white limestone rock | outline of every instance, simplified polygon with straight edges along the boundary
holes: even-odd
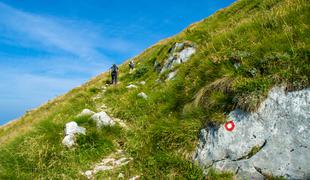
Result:
[[[86,116],[90,116],[96,113],[88,109],[83,109],[81,113],[77,115],[79,116],[78,117]]]
[[[196,51],[196,49],[192,47],[188,47],[184,49],[179,53],[179,57],[180,63],[184,63],[184,62],[188,61],[192,54],[193,55]]]
[[[139,84],[144,85],[147,83],[145,81],[141,81],[140,83],[139,81]]]
[[[175,66],[174,65],[183,63],[189,60],[192,55],[196,52],[196,49],[194,47],[187,43],[176,43],[173,48],[169,55],[168,59],[166,60],[164,65],[160,72],[161,73],[169,69],[171,69]]]
[[[66,147],[70,148],[75,145],[75,143],[76,135],[81,134],[85,135],[86,133],[86,129],[82,127],[79,127],[77,123],[73,121],[68,123],[65,126],[65,136],[62,142]]]
[[[131,84],[125,87],[128,89],[133,89],[136,88],[134,89],[138,88],[136,85]]]
[[[137,96],[143,98],[144,99],[148,99],[148,97],[144,92],[140,92],[142,93],[137,94]]]
[[[249,178],[262,179],[267,175],[278,176],[282,176],[288,179],[308,179],[310,176],[310,122],[310,88],[298,91],[285,93],[284,88],[275,87],[271,90],[266,100],[260,106],[257,112],[249,113],[237,109],[229,113],[228,120],[233,120],[235,124],[235,128],[232,132],[228,131],[222,126],[218,128],[210,127],[201,130],[199,142],[194,159],[203,167],[212,167],[221,170],[230,170],[236,173],[238,178],[243,179]],[[254,148],[259,151],[250,157],[249,154]]]
[[[68,148],[70,148],[74,146],[75,145],[75,141],[76,139],[74,135],[66,135],[63,140],[62,143],[64,145]]]
[[[114,126],[115,124],[115,123],[111,117],[106,114],[108,113],[104,112],[100,112],[95,114],[90,118],[95,121],[98,128],[102,127],[103,126]]]
[[[177,71],[172,71],[174,72],[170,72],[167,76],[167,77],[166,81],[173,80],[177,73]]]
[[[83,134],[85,135],[86,131],[87,130],[83,127],[79,127],[77,123],[73,121],[72,121],[68,123],[66,123],[65,128],[65,135]]]
[[[87,179],[93,179],[93,171],[89,170],[84,173],[81,173],[87,177]]]

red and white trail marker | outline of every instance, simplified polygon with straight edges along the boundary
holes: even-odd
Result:
[[[235,127],[235,125],[233,121],[232,120],[226,123],[225,124],[224,126],[227,131],[232,131]]]

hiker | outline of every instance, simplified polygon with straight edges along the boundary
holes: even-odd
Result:
[[[135,64],[134,63],[132,59],[129,64],[130,72],[131,74],[134,69]]]
[[[112,68],[111,66],[111,74],[112,80],[112,84],[117,84],[117,78],[118,72],[118,68],[116,64],[113,64]]]

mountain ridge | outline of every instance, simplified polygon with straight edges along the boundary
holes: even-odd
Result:
[[[119,85],[107,85],[110,80],[109,72],[105,72],[93,78],[84,84],[26,114],[19,120],[0,128],[0,178],[69,178],[86,178],[78,172],[92,169],[94,163],[121,148],[134,159],[125,166],[109,172],[99,172],[94,178],[118,177],[121,172],[126,178],[139,175],[143,178],[151,179],[162,177],[193,179],[232,179],[235,173],[226,169],[222,172],[209,170],[207,176],[204,168],[191,161],[199,140],[200,130],[209,127],[220,127],[227,122],[227,115],[237,108],[252,114],[266,98],[272,87],[282,85],[293,91],[310,87],[309,78],[309,34],[309,4],[307,0],[292,1],[288,0],[240,0],[208,17],[191,25],[178,34],[158,42],[130,60],[134,60],[136,64],[135,72],[129,73],[128,60],[120,65]],[[97,129],[90,116],[76,117],[84,109],[89,109],[95,112],[103,111],[113,118],[118,118],[131,126],[127,131],[118,125]],[[72,149],[68,149],[61,144],[64,134],[64,125],[72,120],[86,129],[86,135],[78,135],[76,141],[77,145]],[[148,97],[145,99],[138,96],[142,92]],[[138,88],[128,89],[128,85],[134,85]],[[194,48],[195,52],[191,54],[188,48]]]

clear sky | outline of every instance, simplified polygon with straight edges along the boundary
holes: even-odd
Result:
[[[50,99],[62,94],[74,87],[79,85],[108,68],[113,63],[120,63],[127,59],[136,55],[144,49],[160,40],[178,33],[190,24],[207,17],[219,9],[229,5],[235,0],[155,0],[151,1],[133,0],[52,0],[0,0],[0,125],[20,116],[27,110],[36,107]]]

